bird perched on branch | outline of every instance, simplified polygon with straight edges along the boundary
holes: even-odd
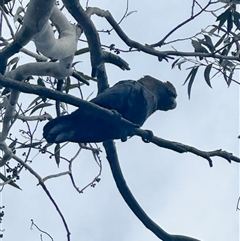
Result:
[[[116,113],[119,113],[123,118],[141,127],[149,116],[157,110],[161,110],[165,111],[173,109],[176,107],[176,100],[177,94],[173,85],[169,82],[165,82],[165,83],[150,76],[145,76],[137,81],[130,80],[120,81],[112,87],[107,89],[96,97],[90,101],[95,104],[107,109],[112,110]],[[67,141],[80,143],[97,142],[101,142],[113,139],[124,139],[131,134],[131,129],[133,126],[127,126],[122,123],[118,117],[114,118],[110,120],[102,117],[98,114],[84,111],[80,108],[69,115],[58,117],[52,120],[45,125],[43,131],[44,138],[50,143],[59,143]]]

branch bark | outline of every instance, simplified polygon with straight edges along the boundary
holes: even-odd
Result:
[[[126,203],[132,211],[143,224],[147,228],[152,232],[160,239],[164,241],[199,241],[199,240],[192,238],[180,235],[173,235],[169,234],[166,232],[151,219],[144,211],[138,203],[129,189],[122,173],[114,143],[111,141],[109,142],[105,142],[104,145],[106,151],[107,157],[111,170],[114,179],[116,184],[119,191]]]
[[[63,2],[65,6],[69,12],[75,19],[81,27],[83,29],[84,33],[85,34],[89,45],[90,51],[92,70],[92,77],[97,77],[98,81],[98,90],[100,94],[103,90],[104,90],[109,87],[106,73],[105,66],[103,60],[103,53],[101,47],[100,39],[96,29],[93,23],[90,18],[84,10],[80,4],[78,0],[63,0]]]

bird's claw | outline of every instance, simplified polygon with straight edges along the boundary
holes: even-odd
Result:
[[[120,123],[122,116],[119,112],[113,109],[112,109],[114,121],[118,124]],[[126,142],[127,140],[128,135],[127,134],[126,129],[125,131],[122,127],[120,133],[120,138],[122,142]]]
[[[150,130],[145,130],[147,133],[146,137],[142,137],[143,142],[148,143],[150,143],[154,135],[152,131]]]

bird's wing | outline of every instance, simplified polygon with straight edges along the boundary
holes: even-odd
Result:
[[[112,109],[116,110],[120,113],[121,113],[126,104],[127,100],[129,97],[129,95],[135,87],[136,82],[131,80],[127,80],[125,81],[121,81],[116,84],[112,87],[107,89],[103,92],[93,99],[90,101],[100,106],[111,110]]]
[[[60,143],[68,141],[73,142],[82,143],[97,142],[101,142],[112,139],[117,139],[122,138],[121,133],[121,127],[117,125],[114,121],[106,120],[100,116],[96,116],[95,114],[88,113],[86,114],[79,109],[69,115],[62,116],[52,120],[45,125],[43,129],[43,135],[46,140],[50,143]]]
[[[138,125],[142,125],[148,116],[146,113],[146,109],[149,101],[145,96],[149,97],[149,92],[144,86],[140,84],[136,81],[130,80],[124,80],[126,81],[121,81],[112,87],[106,90],[95,98],[90,101],[100,106],[111,110],[112,109],[118,111],[122,116],[124,118]]]
[[[94,113],[84,113],[79,107],[76,111],[69,115],[59,117],[47,123],[44,127],[43,131],[43,135],[46,140],[51,143],[59,143],[67,141],[76,142],[100,142],[111,139],[116,139],[120,138],[120,131],[116,125],[116,124],[108,120],[104,120],[101,116],[98,116]],[[111,88],[106,90],[95,98],[90,101],[107,109],[112,109],[117,110],[121,114],[125,110],[127,102],[127,98],[129,98],[129,93],[132,91],[135,81],[121,81],[115,85]]]
[[[123,139],[122,128],[117,121],[107,120],[100,116],[93,113],[84,113],[80,107],[79,109],[72,113],[72,114],[56,118],[45,125],[43,135],[48,142],[53,143],[53,142],[60,143],[66,141],[87,143],[88,142],[100,142],[112,139]],[[121,81],[112,87],[106,90],[90,101],[102,107],[118,111],[124,118],[132,122],[141,126],[150,114],[154,112],[153,108],[155,105],[155,101],[152,94],[142,85],[135,81],[129,80],[125,81]]]
[[[74,135],[73,134],[74,129],[73,128],[75,119],[70,117],[72,116],[70,115],[65,115],[67,116],[62,116],[54,119],[49,122],[44,126],[43,131],[43,137],[50,143],[54,143],[54,142],[58,143],[66,141],[69,141],[70,136]]]

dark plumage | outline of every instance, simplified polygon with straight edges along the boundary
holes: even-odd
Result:
[[[119,82],[112,87],[107,89],[90,101],[100,106],[110,110],[114,110],[121,114],[122,117],[140,126],[142,126],[148,117],[157,110],[161,110],[165,111],[173,109],[177,106],[175,100],[177,96],[174,86],[169,82],[164,83],[150,76],[145,76],[137,81],[129,80]],[[69,115],[62,116],[52,120],[45,125],[43,131],[43,135],[46,140],[51,143],[59,143],[67,141],[82,143],[93,142],[100,142],[112,139],[119,139],[125,136],[131,135],[131,131],[121,124],[116,114],[116,120],[107,120],[98,116],[94,113],[90,113],[82,112],[81,108]]]

